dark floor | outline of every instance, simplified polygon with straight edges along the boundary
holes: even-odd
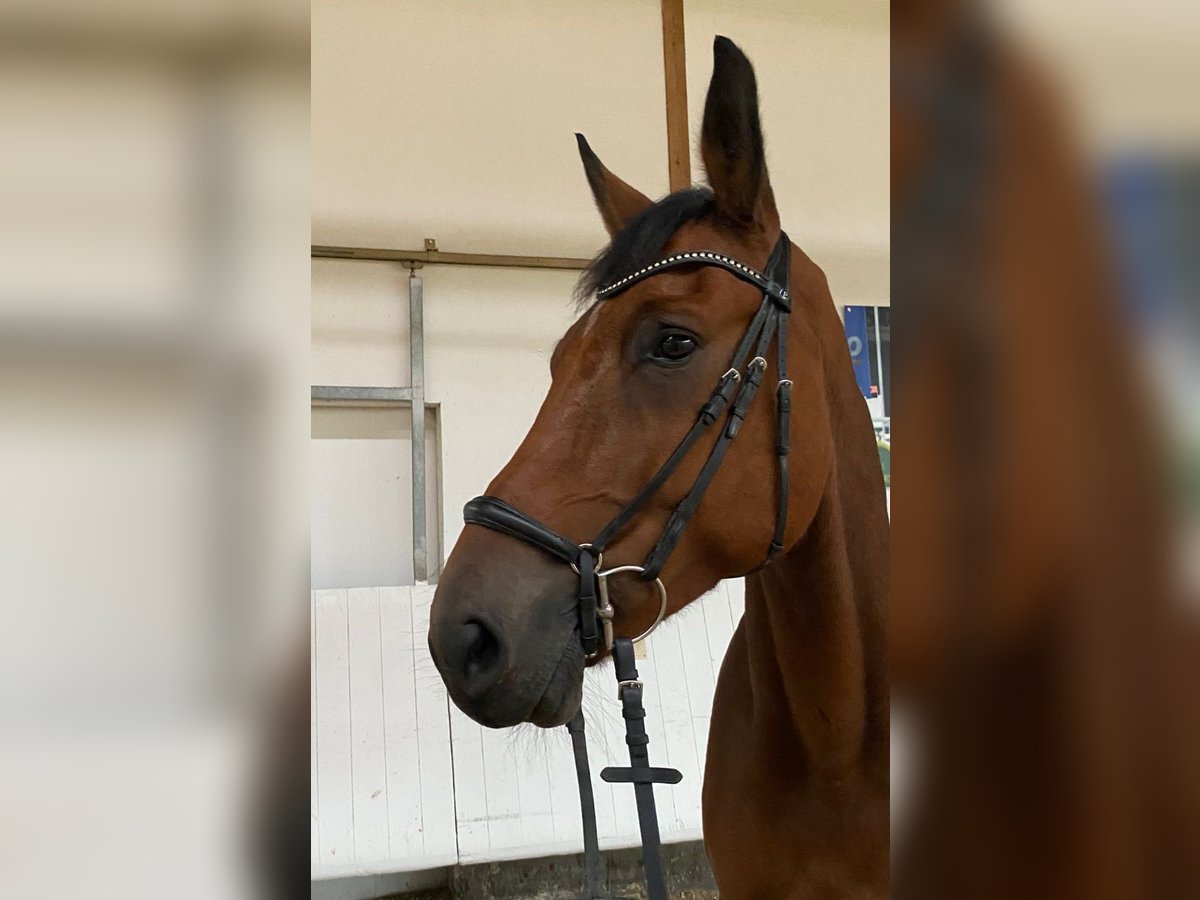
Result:
[[[450,887],[393,896],[390,900],[579,900],[583,880],[581,855],[576,855],[458,867],[452,871]],[[672,900],[719,900],[702,843],[696,842],[663,846],[663,863]],[[608,892],[614,898],[643,899],[641,850],[633,849],[603,853]]]

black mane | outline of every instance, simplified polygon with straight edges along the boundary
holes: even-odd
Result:
[[[712,191],[704,187],[692,187],[669,194],[630,220],[583,272],[576,287],[576,299],[581,307],[586,305],[597,290],[657,260],[673,234],[685,224],[703,217],[712,210],[714,202]]]

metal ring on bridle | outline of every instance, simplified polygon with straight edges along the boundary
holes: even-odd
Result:
[[[660,597],[660,606],[656,619],[646,630],[636,637],[632,638],[632,643],[636,644],[644,640],[659,626],[666,616],[668,597],[666,589],[661,579],[656,577],[654,582]],[[616,566],[606,571],[598,571],[596,576],[602,579],[614,574],[627,572],[644,573],[646,568],[636,565]]]
[[[595,564],[593,571],[598,571],[602,565],[603,557],[603,552],[597,554]],[[577,574],[581,574],[580,570],[575,562],[569,564],[572,570]],[[588,543],[579,544],[580,549],[592,549],[592,544]]]

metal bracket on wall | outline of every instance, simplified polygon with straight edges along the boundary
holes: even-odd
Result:
[[[415,271],[423,264],[418,261],[404,261],[409,271],[410,365],[409,387],[311,385],[311,403],[315,406],[391,406],[408,404],[411,416],[412,546],[414,582],[428,582],[430,574],[426,520],[428,506],[425,442],[426,438],[425,419],[423,302],[423,279]]]
[[[424,238],[422,251],[312,245],[311,256],[316,258],[399,262],[409,270],[410,375],[408,387],[312,386],[312,405],[389,405],[410,404],[412,444],[412,497],[413,569],[416,582],[427,581],[430,575],[426,513],[428,501],[425,464],[425,400],[423,302],[423,279],[417,272],[426,265],[456,265],[531,269],[582,270],[591,260],[581,258],[447,252],[439,251],[436,238]]]
[[[409,263],[410,355],[411,427],[412,519],[414,581],[418,583],[429,581],[426,523],[427,509],[425,435],[424,353],[423,309],[423,278],[416,273],[417,263]]]

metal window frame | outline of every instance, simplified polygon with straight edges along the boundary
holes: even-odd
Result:
[[[410,264],[408,300],[410,325],[410,352],[409,385],[405,387],[311,385],[311,404],[315,406],[337,406],[408,405],[410,412],[411,433],[412,531],[412,554],[414,583],[428,582],[430,575],[427,522],[428,498],[426,471],[426,454],[423,301],[423,279],[416,272],[417,266]]]
[[[414,582],[427,582],[431,571],[428,555],[429,544],[426,520],[429,499],[426,472],[425,433],[424,308],[423,279],[416,271],[427,264],[432,264],[539,269],[582,270],[590,261],[582,258],[451,252],[438,251],[435,239],[426,238],[424,250],[410,250],[312,245],[309,254],[314,258],[397,262],[409,269],[410,365],[408,387],[311,385],[311,405],[409,405],[411,418],[412,525]]]

